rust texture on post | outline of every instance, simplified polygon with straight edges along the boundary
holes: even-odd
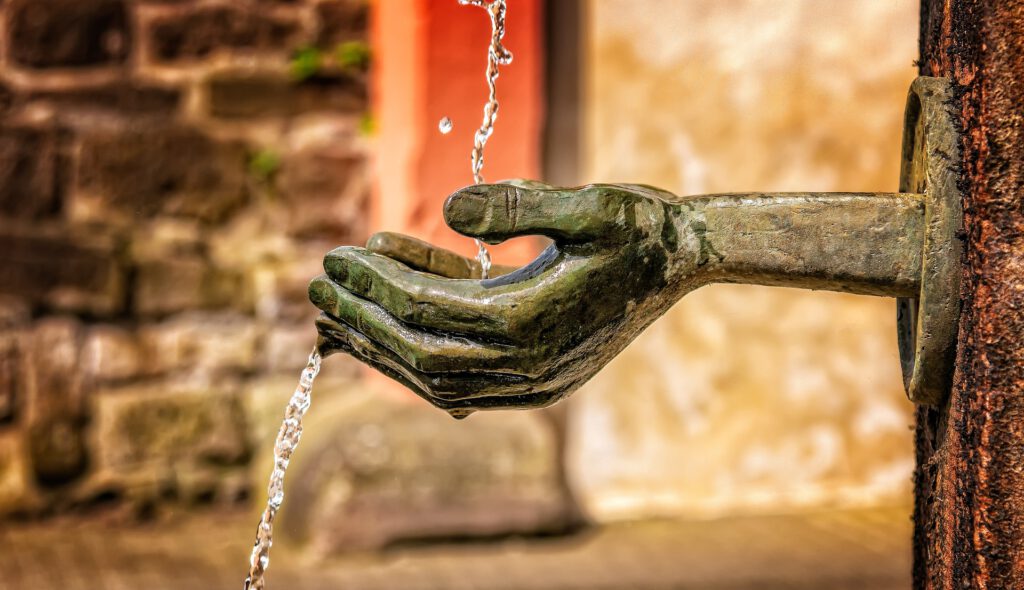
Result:
[[[1024,186],[1024,1],[923,0],[921,16],[921,75],[950,77],[954,83],[954,105],[963,127],[961,187],[964,198],[965,253],[961,292],[963,306],[953,390],[946,408],[918,407],[914,588],[1024,588],[1024,344]]]

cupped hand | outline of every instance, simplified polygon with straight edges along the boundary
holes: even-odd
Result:
[[[451,195],[444,206],[445,221],[456,231],[492,244],[523,235],[544,235],[554,242],[529,265],[515,270],[497,269],[497,277],[479,281],[479,265],[474,261],[399,234],[377,234],[365,248],[341,247],[329,253],[324,260],[325,274],[313,280],[309,298],[324,312],[318,322],[322,353],[346,351],[407,386],[432,403],[457,415],[477,409],[545,406],[564,397],[582,385],[682,295],[700,284],[700,227],[689,219],[687,202],[659,189],[635,185],[592,185],[576,189],[557,189],[530,182],[470,186]]]

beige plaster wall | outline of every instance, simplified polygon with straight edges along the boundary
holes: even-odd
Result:
[[[570,478],[586,509],[600,519],[669,514],[701,515],[842,505],[908,503],[912,464],[911,407],[902,390],[895,338],[895,301],[830,293],[741,286],[715,286],[690,294],[572,399],[568,435]],[[897,188],[902,111],[916,53],[917,5],[911,0],[594,0],[589,2],[584,125],[585,180],[650,183],[684,194],[750,190],[891,191]]]

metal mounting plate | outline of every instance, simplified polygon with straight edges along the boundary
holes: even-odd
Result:
[[[957,182],[960,157],[960,136],[953,118],[950,82],[943,78],[918,77],[913,83],[909,93],[905,114],[900,192],[924,193],[926,222],[923,248],[921,292],[917,299],[897,299],[898,340],[905,388],[910,401],[921,404],[943,405],[951,389],[960,311],[959,291],[961,272],[962,240],[959,236],[962,224],[962,204]]]

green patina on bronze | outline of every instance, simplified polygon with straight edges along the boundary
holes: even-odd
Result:
[[[406,385],[432,403],[460,417],[475,409],[543,407],[567,396],[582,385],[682,296],[704,285],[723,282],[785,286],[904,298],[916,298],[936,256],[924,244],[937,242],[927,222],[936,210],[931,193],[743,193],[680,197],[650,186],[597,184],[569,190],[521,181],[468,187],[451,195],[443,208],[446,221],[455,231],[492,243],[523,235],[545,235],[554,242],[535,261],[520,269],[500,269],[495,278],[480,280],[476,262],[406,236],[390,233],[374,235],[366,248],[340,247],[324,257],[325,274],[312,281],[309,298],[325,313],[317,320],[322,355],[346,351]]]

